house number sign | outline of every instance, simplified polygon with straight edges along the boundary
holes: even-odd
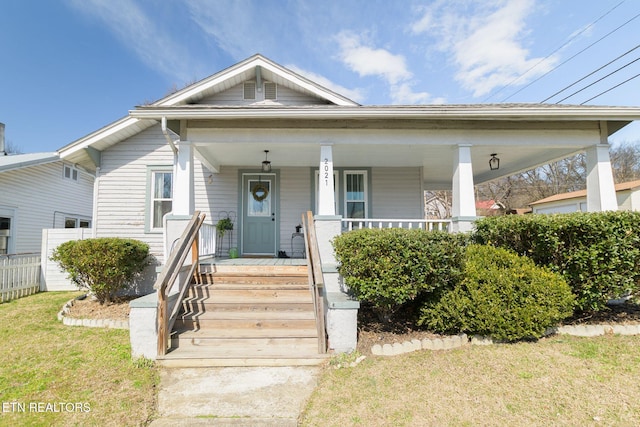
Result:
[[[327,145],[325,146],[321,146],[321,158],[319,172],[318,210],[318,214],[323,215],[335,215],[335,209],[333,173],[332,146]]]

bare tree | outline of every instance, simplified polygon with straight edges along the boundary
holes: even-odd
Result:
[[[11,141],[7,141],[5,144],[5,152],[8,154],[21,154],[23,153],[20,147]]]

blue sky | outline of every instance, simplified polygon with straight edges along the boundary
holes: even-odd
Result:
[[[0,121],[6,124],[6,141],[26,153],[55,150],[126,115],[134,106],[158,99],[173,91],[217,72],[258,52],[360,103],[368,105],[401,104],[512,102],[555,103],[588,85],[592,85],[561,102],[567,104],[640,106],[640,77],[631,79],[640,73],[640,50],[640,39],[640,0],[323,0],[0,0]],[[613,136],[614,141],[640,141],[640,125],[635,124]],[[629,51],[632,51],[553,98],[545,99]],[[628,79],[632,80],[594,99],[589,99]]]

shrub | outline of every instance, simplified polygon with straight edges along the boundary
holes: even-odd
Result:
[[[470,245],[466,250],[462,281],[452,289],[445,290],[438,301],[423,308],[419,323],[441,333],[462,332],[491,336],[496,339],[510,342],[525,339],[536,339],[542,337],[546,329],[572,314],[573,298],[570,288],[559,274],[554,273],[545,268],[537,267],[531,260],[504,249],[478,245]]]
[[[609,299],[616,298],[627,292],[636,293],[640,292],[640,212],[621,212],[583,213],[556,215],[507,216],[487,218],[477,221],[474,237],[477,242],[507,248],[533,259],[536,264],[546,266],[563,275],[571,287],[577,299],[576,308],[580,311],[598,311],[604,309]]]
[[[404,304],[415,300],[422,295],[434,292],[441,288],[450,287],[458,278],[464,245],[468,237],[462,234],[456,235],[439,232],[429,232],[421,230],[393,229],[365,229],[348,232],[336,237],[333,242],[337,259],[339,263],[339,272],[343,277],[347,286],[359,300],[370,304],[382,320],[389,321],[391,316]]]
[[[65,242],[55,249],[51,258],[59,264],[61,268],[67,272],[71,280],[77,284],[80,289],[86,289],[93,293],[101,304],[110,303],[115,293],[130,286],[131,282],[144,268],[148,264],[149,246],[145,243],[132,239],[110,238],[89,239]]]

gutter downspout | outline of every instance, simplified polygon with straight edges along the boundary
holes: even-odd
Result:
[[[174,154],[174,155],[178,155],[178,150],[176,146],[174,141],[172,141],[167,128],[167,120],[165,116],[163,116],[161,122],[161,128],[164,135],[166,139]]]

